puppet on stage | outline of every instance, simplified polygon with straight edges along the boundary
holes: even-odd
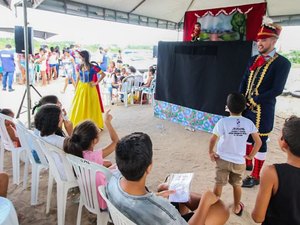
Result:
[[[199,41],[200,39],[201,28],[201,24],[198,22],[196,22],[194,26],[194,29],[192,34],[191,35],[192,39],[191,40],[192,42]]]

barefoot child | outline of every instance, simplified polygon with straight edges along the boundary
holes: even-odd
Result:
[[[259,136],[258,131],[253,122],[248,119],[241,116],[242,113],[246,105],[246,99],[242,94],[236,93],[228,94],[227,101],[227,106],[230,112],[230,116],[222,119],[218,121],[214,128],[212,138],[211,136],[209,147],[209,154],[212,161],[216,161],[216,182],[214,188],[214,193],[220,197],[222,192],[222,188],[228,181],[233,186],[234,198],[234,206],[233,210],[236,215],[241,216],[243,211],[244,206],[241,202],[241,191],[242,179],[245,169],[245,158],[253,158],[261,145],[261,141]],[[250,155],[246,157],[246,141],[250,133],[255,141],[254,147]],[[214,151],[214,147],[219,137],[217,152]]]

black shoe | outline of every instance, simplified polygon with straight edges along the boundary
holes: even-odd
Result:
[[[9,92],[11,92],[15,90],[16,89],[9,89]]]
[[[248,171],[252,171],[253,167],[253,165],[246,165],[246,170]]]
[[[254,186],[259,184],[259,180],[256,179],[250,176],[247,176],[243,181],[242,187],[245,187],[250,188],[254,187]]]
[[[4,91],[6,91],[6,88],[1,89]]]

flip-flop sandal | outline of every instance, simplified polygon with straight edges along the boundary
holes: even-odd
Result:
[[[242,216],[242,215],[244,208],[244,204],[241,202],[239,203],[240,207],[241,207],[239,212],[237,213],[234,214],[238,216]]]

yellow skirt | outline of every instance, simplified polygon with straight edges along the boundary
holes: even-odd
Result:
[[[84,83],[80,81],[79,82],[77,86],[74,98],[73,98],[71,110],[70,119],[72,122],[74,127],[81,122],[88,119],[88,120],[92,120],[99,128],[103,129],[103,121],[100,103],[99,98],[96,87],[91,85],[90,83]]]

